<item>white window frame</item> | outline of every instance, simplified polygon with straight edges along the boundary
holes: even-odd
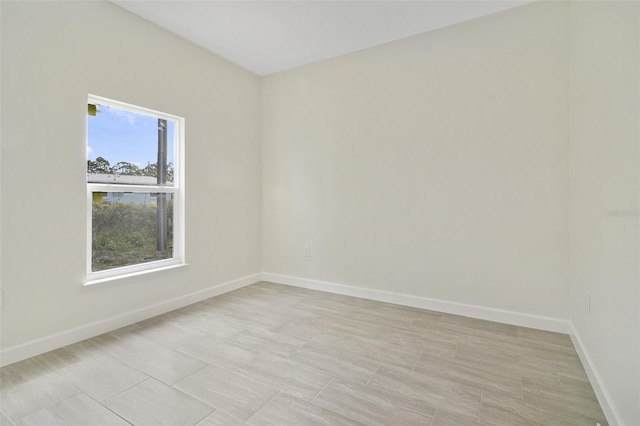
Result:
[[[185,118],[90,94],[88,98],[88,103],[102,105],[173,122],[174,124],[173,141],[167,141],[173,144],[173,153],[174,173],[172,186],[107,184],[86,182],[86,211],[87,235],[86,242],[87,252],[86,266],[87,270],[85,286],[99,283],[182,266],[186,265],[185,252],[185,211],[184,160]],[[120,267],[100,271],[92,272],[92,258],[93,226],[92,228],[93,198],[93,192],[171,193],[173,200],[173,249],[172,258]],[[88,130],[86,144],[88,143]]]

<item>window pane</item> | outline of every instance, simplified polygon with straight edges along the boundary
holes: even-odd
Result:
[[[171,193],[131,192],[92,192],[92,199],[92,272],[172,258],[173,240],[173,197]]]
[[[170,120],[165,120],[117,108],[97,104],[96,115],[88,115],[87,176],[87,181],[91,183],[110,183],[140,185],[150,185],[165,184],[170,187],[173,183],[174,165],[174,137],[175,123]],[[159,180],[158,168],[165,171]],[[159,128],[164,129],[164,138],[159,133]],[[166,150],[166,159],[162,152],[161,146]]]

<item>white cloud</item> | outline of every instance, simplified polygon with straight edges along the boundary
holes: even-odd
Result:
[[[89,159],[90,155],[93,151],[93,150],[88,144],[87,147],[87,159]]]
[[[108,112],[115,115],[121,119],[124,120],[126,119],[129,125],[134,125],[136,122],[136,118],[135,114],[130,112],[114,108],[106,108],[107,112]]]

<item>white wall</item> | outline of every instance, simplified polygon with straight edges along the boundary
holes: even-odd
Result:
[[[2,2],[2,283],[6,305],[2,312],[2,350],[59,332],[154,305],[219,284],[260,272],[260,223],[259,78],[107,2]],[[85,232],[86,102],[90,93],[186,117],[186,247],[188,267],[119,282],[83,287],[85,265]]]
[[[576,2],[571,5],[571,275],[570,295],[571,320],[593,365],[610,397],[619,422],[628,425],[640,425],[640,338],[639,277],[638,266],[640,255],[638,244],[639,228],[639,187],[640,85],[640,8],[638,2]],[[586,310],[587,292],[591,292],[591,313]]]
[[[639,3],[539,3],[260,79],[106,2],[1,2],[2,69],[1,136],[1,283],[6,299],[0,330],[3,350],[89,323],[126,314],[262,271],[551,317],[570,318],[612,411],[621,423],[640,424],[640,316],[638,227],[639,189]],[[85,258],[85,132],[87,92],[187,117],[187,268],[104,285],[83,287]],[[585,311],[587,291],[593,296],[591,313]],[[311,257],[303,258],[303,246],[311,246]],[[606,216],[612,209],[627,217]]]
[[[263,78],[262,116],[263,184],[263,272],[267,272],[551,317],[567,318],[568,240],[568,65],[567,36],[568,6],[564,3],[543,3],[531,5]],[[311,246],[311,257],[303,258],[304,245]]]

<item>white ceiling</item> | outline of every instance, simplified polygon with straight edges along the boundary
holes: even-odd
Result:
[[[258,75],[265,75],[407,37],[521,5],[532,0],[472,0],[468,1],[448,0],[395,1],[221,1],[111,0],[116,4]]]

